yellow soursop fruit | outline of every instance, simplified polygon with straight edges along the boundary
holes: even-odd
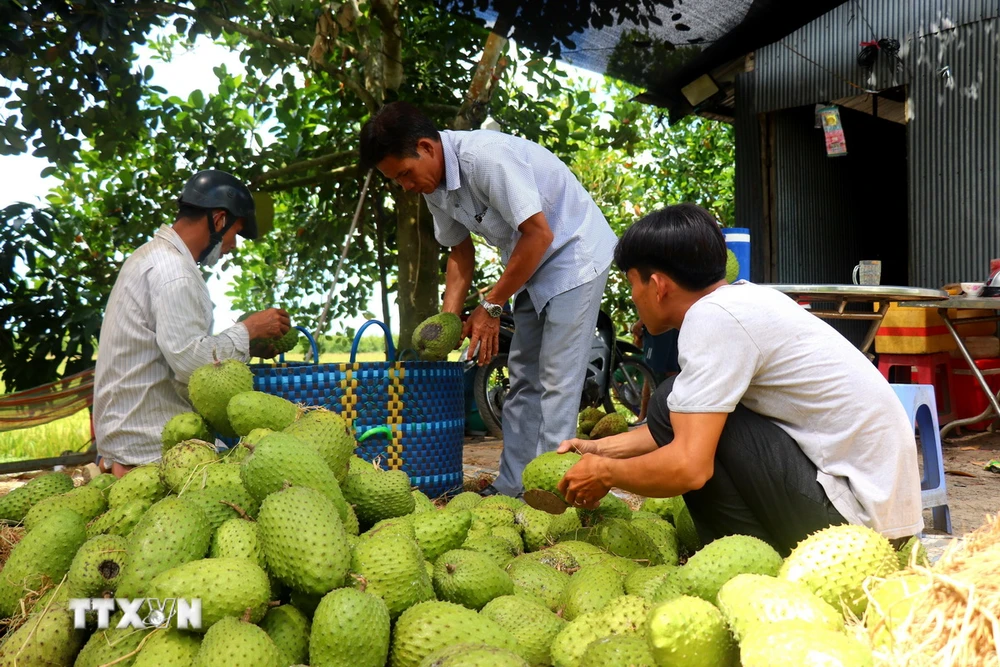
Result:
[[[697,596],[715,604],[718,592],[727,581],[740,574],[749,573],[776,576],[782,564],[781,556],[769,545],[756,537],[741,535],[732,535],[715,540],[693,555],[678,572],[675,580],[686,594]]]
[[[166,452],[179,443],[188,440],[215,441],[207,423],[202,416],[194,412],[184,412],[173,416],[165,425],[161,433],[162,453]]]
[[[34,478],[24,485],[13,489],[0,499],[0,520],[11,522],[17,522],[22,521],[27,513],[34,505],[48,497],[59,495],[68,492],[74,488],[73,479],[67,475],[60,473],[51,473]]]
[[[314,613],[309,640],[309,664],[313,667],[384,667],[388,656],[390,641],[390,617],[388,609],[382,599],[369,593],[351,588],[333,590],[322,598]]]
[[[863,582],[870,577],[884,577],[898,570],[898,561],[896,553],[887,539],[868,527],[846,524],[829,527],[811,534],[798,544],[781,566],[778,576],[786,580],[800,582],[836,609],[846,609],[858,616],[863,615],[868,599],[863,589]]]
[[[653,655],[658,664],[673,667],[723,667],[738,665],[736,645],[729,632],[722,614],[714,605],[700,598],[685,595],[663,602],[652,609],[647,619],[646,634],[647,641]]]
[[[752,626],[740,646],[741,667],[872,667],[874,660],[871,649],[860,641],[843,633],[796,621],[788,621],[780,623]]]
[[[283,430],[294,422],[299,410],[295,404],[281,397],[258,391],[248,391],[237,394],[231,398],[227,406],[227,414],[231,425],[239,436],[246,436],[256,428],[265,428],[277,431]]]
[[[757,574],[740,574],[724,584],[718,594],[718,605],[737,640],[741,642],[751,627],[761,623],[775,623],[787,621],[799,621],[834,631],[843,631],[844,621],[842,613],[821,599],[800,583]]]
[[[413,347],[423,361],[442,361],[447,359],[449,353],[455,349],[461,339],[462,323],[459,317],[453,313],[443,312],[426,319],[420,323],[414,331],[411,340]]]
[[[236,433],[229,421],[227,407],[230,400],[237,394],[253,390],[253,375],[247,365],[234,359],[231,359],[204,365],[195,370],[190,377],[188,388],[189,397],[196,411],[205,418],[210,426],[224,437],[237,437]]]

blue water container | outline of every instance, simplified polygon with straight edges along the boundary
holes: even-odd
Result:
[[[739,270],[737,280],[750,280],[750,234],[748,228],[722,228],[727,248],[733,252],[739,264]]]

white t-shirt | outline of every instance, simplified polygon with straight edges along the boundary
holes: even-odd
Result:
[[[738,403],[771,420],[789,434],[818,469],[817,478],[835,508],[851,523],[867,525],[890,539],[917,534],[923,527],[916,442],[904,408],[889,385],[872,363],[847,339],[785,295],[769,287],[742,283],[722,287],[697,301],[688,311],[680,328],[678,347],[680,371],[668,399],[669,410],[680,413],[732,412]]]

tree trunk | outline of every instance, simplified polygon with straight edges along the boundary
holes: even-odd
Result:
[[[434,238],[432,216],[420,193],[399,193],[395,195],[396,201],[398,262],[397,300],[400,326],[399,348],[409,348],[413,330],[421,321],[440,311],[440,273],[439,264],[440,246]]]

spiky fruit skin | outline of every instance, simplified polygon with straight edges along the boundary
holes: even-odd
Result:
[[[354,455],[357,445],[351,425],[345,418],[333,411],[322,409],[314,409],[308,411],[284,429],[285,432],[296,437],[315,448],[323,458],[339,483],[343,484],[348,473],[350,460]],[[374,468],[369,464],[365,463],[370,472]]]
[[[117,477],[109,473],[101,473],[88,481],[86,485],[98,488],[104,493],[107,499],[108,491],[113,484],[117,482]]]
[[[203,511],[213,531],[226,521],[242,515],[235,507],[239,508],[252,518],[257,515],[259,508],[259,503],[251,497],[241,484],[230,487],[210,487],[185,491],[180,497],[197,506]]]
[[[217,461],[218,457],[214,445],[200,440],[188,440],[177,444],[163,455],[160,462],[160,474],[164,487],[170,492],[179,493],[184,489],[201,468]]]
[[[192,667],[232,667],[236,665],[243,667],[280,667],[280,656],[277,648],[265,632],[257,626],[232,617],[226,617],[213,625],[206,633]]]
[[[239,436],[246,436],[256,428],[265,428],[280,432],[294,422],[298,412],[297,406],[286,399],[259,391],[248,391],[237,394],[231,398],[226,409],[230,424]]]
[[[589,565],[600,564],[607,564],[613,557],[598,546],[586,542],[574,540],[559,541],[559,543],[546,551],[564,554],[567,558],[571,559],[575,562],[577,567],[585,567]]]
[[[189,397],[196,411],[203,416],[212,428],[225,437],[236,437],[237,434],[229,422],[227,408],[230,399],[237,394],[253,390],[253,375],[247,365],[234,359],[230,359],[219,362],[207,364],[196,369],[191,375],[188,386]]]
[[[344,497],[353,505],[362,529],[373,525],[380,520],[406,515],[413,511],[415,503],[410,491],[410,483],[408,475],[400,470],[389,470],[372,474],[348,475],[343,488]]]
[[[202,633],[225,616],[241,617],[246,610],[250,609],[250,620],[255,623],[264,617],[270,597],[270,584],[264,570],[248,560],[240,558],[211,558],[189,562],[169,569],[156,576],[148,586],[147,596],[158,599],[173,598],[190,600],[196,598],[202,600]]]
[[[329,498],[315,489],[294,486],[271,494],[262,503],[257,522],[269,571],[290,588],[314,595],[321,595],[343,584],[350,566],[351,552],[337,509]]]
[[[200,648],[202,639],[200,635],[170,629],[159,631],[148,639],[136,657],[132,667],[189,667],[193,662]]]
[[[30,533],[36,526],[54,513],[64,509],[68,509],[80,515],[86,523],[90,521],[102,513],[107,509],[107,503],[103,492],[98,487],[81,486],[61,495],[51,496],[39,502],[31,508],[25,516],[23,522],[25,531]]]
[[[14,488],[0,499],[0,520],[15,522],[22,521],[27,513],[34,505],[48,497],[59,495],[67,492],[73,489],[73,481],[69,476],[59,473],[51,473],[35,478],[22,486]]]
[[[653,607],[648,616],[646,630],[647,642],[657,663],[685,667],[723,667],[736,664],[736,647],[730,636],[721,612],[712,604],[700,598],[688,596],[682,596]]]
[[[435,563],[433,584],[439,599],[460,604],[471,609],[479,610],[495,597],[513,594],[513,584],[509,576],[498,566],[494,560],[485,554],[474,551],[457,549],[442,554]]]
[[[676,528],[679,542],[688,553],[693,553],[702,547],[702,542],[697,530],[694,522],[689,510],[684,502],[682,496],[675,499],[674,518],[674,524]]]
[[[111,486],[108,492],[108,504],[110,508],[120,507],[133,500],[140,499],[145,500],[152,504],[159,500],[166,494],[166,490],[162,483],[158,464],[149,464],[132,469]]]
[[[915,605],[924,606],[933,583],[929,575],[898,573],[872,586],[864,620],[874,647],[892,650],[893,643],[903,643],[908,637],[908,625],[920,617],[912,612]]]
[[[580,667],[657,667],[649,648],[644,638],[628,635],[616,635],[596,640],[587,647],[580,661]]]
[[[121,611],[111,617],[108,630],[97,630],[86,643],[73,663],[73,667],[101,667],[111,664],[128,666],[130,662],[129,655],[134,654],[150,631],[146,630],[139,630],[129,627],[121,629],[115,628],[122,616]]]
[[[479,494],[471,491],[466,491],[458,494],[451,498],[446,505],[446,509],[450,511],[470,510],[481,503],[483,499]]]
[[[578,428],[577,430],[578,436],[589,436],[590,432],[599,421],[606,416],[605,412],[599,408],[587,407],[581,411],[578,417]]]
[[[48,609],[33,613],[21,627],[6,636],[0,647],[0,667],[55,666],[72,666],[85,638],[85,633],[75,629],[73,614],[63,606],[50,605]]]
[[[737,640],[741,642],[751,627],[761,623],[775,623],[787,621],[799,621],[834,631],[843,631],[844,621],[841,612],[819,598],[802,584],[757,574],[740,574],[723,585],[718,594],[718,606]]]
[[[87,532],[88,539],[104,534],[122,536],[129,535],[142,516],[152,505],[151,501],[141,498],[136,498],[122,505],[112,508],[96,518],[88,525]]]
[[[384,667],[388,656],[390,641],[390,617],[388,609],[382,599],[369,593],[349,588],[333,590],[322,598],[314,613],[309,642],[309,662],[312,667]]]
[[[425,560],[434,561],[442,554],[450,550],[458,548],[465,542],[472,519],[471,513],[467,511],[445,512],[434,511],[415,515],[412,522],[415,537],[423,552]]]
[[[602,636],[602,631],[598,626],[599,616],[597,612],[584,614],[570,622],[559,632],[553,640],[550,649],[553,667],[578,667],[587,647]]]
[[[617,413],[612,413],[600,419],[589,433],[590,439],[594,440],[619,434],[624,433],[628,430],[628,425],[623,416]]]
[[[202,416],[194,412],[184,412],[173,416],[165,425],[161,433],[162,453],[166,454],[169,450],[181,442],[188,440],[197,440],[210,442],[215,441],[207,423]]]
[[[224,522],[214,532],[209,554],[210,558],[243,558],[254,563],[263,569],[266,569],[266,560],[260,537],[257,523],[240,518],[234,518]]]
[[[258,338],[250,340],[250,347],[253,348],[259,346],[272,347],[276,354],[283,354],[293,349],[298,343],[300,334],[299,330],[294,327],[290,327],[288,331],[283,335],[279,337],[269,338]],[[241,322],[254,313],[248,312],[241,315],[237,320]]]
[[[871,649],[856,639],[844,633],[795,622],[786,622],[775,624],[765,624],[752,627],[740,646],[741,667],[823,667],[829,665],[849,665],[853,667],[872,667],[874,660]]]
[[[554,493],[562,497],[558,489],[558,485],[568,469],[580,460],[580,455],[572,452],[561,454],[553,452],[547,452],[537,457],[528,463],[522,473],[522,483],[525,490],[540,489]]]
[[[607,565],[591,565],[582,568],[571,577],[563,593],[560,603],[564,618],[571,621],[583,614],[600,611],[612,600],[625,594],[623,578],[615,569]]]
[[[693,555],[679,571],[676,580],[686,594],[693,595],[714,603],[719,591],[724,584],[735,576],[748,573],[772,576],[776,576],[782,565],[782,558],[771,546],[755,537],[743,535],[731,535],[714,541]]]
[[[674,523],[673,519],[674,515],[675,498],[671,497],[669,498],[645,498],[641,505],[639,511],[650,512],[659,516],[663,519]]]
[[[726,260],[726,281],[731,284],[738,279],[740,267],[739,262],[735,254],[731,249],[727,249],[726,252],[727,259]]]
[[[897,554],[900,570],[904,569],[913,564],[924,567],[929,567],[930,565],[926,549],[916,534],[908,540],[898,549]]]
[[[450,352],[454,350],[461,339],[462,324],[460,318],[453,313],[443,312],[426,319],[417,326],[412,335],[412,346],[423,361],[441,361],[446,360]]]
[[[514,585],[514,595],[523,595],[541,602],[552,611],[558,609],[565,589],[570,583],[570,576],[566,573],[532,560],[527,560],[524,555],[515,559],[507,566],[506,570]]]
[[[84,521],[78,513],[64,509],[55,512],[40,522],[32,532],[28,533],[15,545],[0,575],[0,618],[8,618],[18,610],[18,602],[28,590],[38,590],[46,578],[51,582],[59,582],[68,571],[77,551],[86,539],[86,529]]]
[[[309,655],[310,621],[303,613],[291,605],[283,605],[269,610],[259,624],[272,640],[278,650],[281,665],[290,665],[307,662]]]
[[[496,537],[492,535],[475,535],[464,542],[460,548],[464,550],[477,552],[490,558],[499,568],[504,568],[518,554],[509,542],[501,538]]]
[[[128,567],[119,582],[117,591],[118,597],[129,598],[144,597],[145,590],[157,575],[173,567],[205,557],[209,547],[212,533],[211,526],[201,509],[181,498],[169,497],[154,504],[139,521],[130,535],[127,555]]]
[[[658,587],[668,578],[676,574],[678,566],[669,564],[639,568],[625,577],[624,583],[626,594],[636,595],[650,599]]]
[[[127,540],[122,536],[100,535],[86,541],[76,553],[68,572],[67,583],[69,596],[73,598],[94,598],[103,597],[104,593],[113,593],[124,570],[127,566]]]
[[[481,643],[511,651],[518,651],[518,646],[513,636],[490,619],[460,605],[441,601],[428,601],[413,606],[401,615],[396,623],[391,644],[389,666],[394,667],[418,667],[425,658],[436,651],[451,645],[462,643]]]
[[[411,493],[414,499],[415,505],[413,512],[415,514],[434,512],[438,509],[430,499],[428,496],[418,489],[414,489]]]
[[[676,530],[672,524],[660,518],[653,519],[633,517],[632,526],[639,529],[651,539],[656,547],[660,562],[664,564],[676,565],[679,561],[679,543]]]
[[[863,581],[869,577],[885,577],[898,569],[898,558],[889,540],[865,526],[839,525],[824,529],[812,534],[799,543],[781,566],[778,576],[784,579],[800,582],[836,609],[846,608],[856,615],[861,617],[867,604],[867,597],[863,589]]]
[[[484,644],[470,643],[461,643],[442,648],[424,658],[418,667],[528,667],[528,663],[516,653],[512,651]]]
[[[509,544],[513,551],[514,556],[520,555],[524,550],[524,543],[521,531],[517,527],[502,526],[494,527],[490,532],[490,536],[500,538]]]
[[[549,665],[551,658],[550,648],[553,640],[566,624],[565,620],[554,613],[541,603],[526,596],[508,595],[495,598],[482,608],[481,615],[494,621],[513,636],[521,648],[521,653],[530,665]]]
[[[384,534],[360,541],[354,549],[350,569],[355,576],[353,584],[384,600],[390,615],[394,619],[413,605],[434,598],[434,589],[425,567],[422,552],[413,540],[402,535]]]

